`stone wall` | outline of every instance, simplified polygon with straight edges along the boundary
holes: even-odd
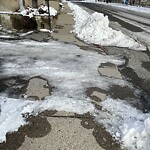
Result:
[[[18,0],[0,0],[0,11],[17,11],[19,8],[19,4]]]
[[[12,11],[14,12],[19,10],[19,0],[0,0],[0,11]],[[30,6],[30,7],[34,7],[33,5],[36,5],[36,1],[37,2],[37,6],[35,7],[38,7],[42,4],[45,4],[45,0],[24,0],[25,7]],[[50,2],[50,6],[56,9],[57,10],[59,10],[59,5],[57,0],[51,0]]]
[[[12,30],[13,29],[15,29],[19,31],[20,30],[28,30],[41,29],[46,28],[44,29],[49,29],[48,16],[40,16],[38,15],[31,18],[27,17],[28,16],[23,16],[20,14],[12,14],[0,13],[0,23],[4,28]],[[52,30],[56,25],[57,19],[57,17],[51,17],[51,26]]]
[[[37,6],[38,8],[41,4],[45,4],[45,0],[25,0],[25,6],[32,6],[35,7],[32,5],[35,5],[33,4],[37,2]]]

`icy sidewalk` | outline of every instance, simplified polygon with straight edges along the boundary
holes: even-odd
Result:
[[[132,88],[123,80],[121,75],[118,71],[116,66],[124,63],[124,60],[111,56],[107,56],[103,51],[103,47],[96,48],[86,44],[81,41],[78,41],[70,31],[74,23],[72,17],[68,12],[72,12],[65,3],[65,7],[58,19],[57,27],[52,35],[55,40],[62,41],[66,43],[57,42],[52,40],[48,42],[35,42],[30,40],[26,40],[17,42],[1,42],[1,52],[3,63],[3,76],[5,76],[4,84],[13,84],[14,89],[22,86],[23,82],[22,81],[20,86],[17,81],[7,79],[7,76],[13,76],[26,77],[29,83],[26,86],[26,92],[23,99],[13,99],[6,97],[5,102],[1,96],[2,105],[11,104],[15,104],[15,109],[11,108],[10,115],[5,116],[3,112],[4,118],[10,117],[14,114],[19,115],[13,121],[6,118],[6,121],[12,121],[12,126],[16,124],[17,120],[24,117],[17,114],[27,113],[35,113],[42,112],[35,116],[28,117],[29,125],[19,128],[18,132],[6,135],[7,140],[6,144],[0,144],[1,149],[13,149],[25,150],[30,149],[37,150],[41,149],[50,150],[54,150],[58,149],[62,150],[67,149],[80,150],[121,150],[120,144],[116,142],[110,133],[106,131],[102,125],[97,123],[93,118],[93,110],[95,114],[99,109],[98,121],[105,121],[103,122],[107,127],[107,118],[109,115],[109,122],[113,120],[112,131],[114,131],[125,124],[121,124],[124,120],[124,113],[129,113],[124,110],[120,115],[118,113],[122,107],[128,105],[119,105],[118,110],[114,117],[113,112],[115,107],[111,108],[107,108],[106,105],[111,106],[112,104],[116,106],[116,101],[108,98],[108,101],[105,101],[108,93],[112,90],[112,94],[109,95],[110,97],[114,94],[119,93],[120,89],[124,90],[132,90]],[[52,89],[52,93],[49,97],[50,92],[47,88],[50,84]],[[104,108],[112,111],[102,111],[101,103],[104,107]],[[132,123],[132,116],[128,115],[125,121],[129,118]],[[34,98],[41,99],[40,101],[34,101]],[[118,87],[113,90],[111,88],[116,85]],[[68,43],[72,43],[78,45],[78,47]],[[45,101],[41,100],[46,96]],[[43,76],[39,80],[38,76]],[[135,95],[131,92],[131,97]],[[121,131],[116,134],[121,135]],[[45,82],[49,80],[49,84]],[[119,116],[121,118],[118,123]],[[108,86],[111,86],[109,91]],[[129,107],[130,111],[133,108]],[[18,100],[20,104],[18,107]],[[42,91],[46,88],[44,92]]]
[[[69,149],[78,150],[91,150],[89,149],[96,150],[105,150],[102,148],[120,150],[120,146],[119,145],[111,136],[102,126],[97,124],[91,117],[90,115],[75,115],[74,113],[60,112],[59,112],[55,114],[50,116],[46,116],[49,123],[51,127],[51,132],[46,135],[46,136],[39,138],[31,138],[27,137],[26,136],[25,141],[19,149],[20,150],[32,149],[36,150],[41,149],[51,150],[62,149],[71,150]],[[62,11],[59,17],[57,22],[57,26],[52,34],[53,39],[63,42],[67,43],[71,43],[77,45],[81,47],[88,48],[89,45],[88,45],[81,41],[77,39],[73,33],[71,33],[71,30],[73,30],[73,26],[74,22],[71,13],[71,11],[67,4],[64,4],[65,8]],[[103,66],[103,67],[98,69],[100,74],[105,76],[117,78],[121,78],[121,76],[116,67]],[[106,95],[100,92],[94,91],[91,95],[100,99],[104,100],[106,96]],[[98,48],[99,49],[93,48],[95,50],[99,50],[99,52],[103,53],[103,50]]]

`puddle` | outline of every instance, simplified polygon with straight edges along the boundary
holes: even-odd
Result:
[[[150,110],[150,103],[149,99],[150,95],[150,80],[147,80],[139,78],[136,73],[135,73],[133,69],[126,67],[124,67],[124,68],[120,70],[123,75],[127,78],[127,80],[131,82],[131,80],[134,84],[135,85],[139,87],[140,87],[141,93],[140,99],[142,103],[143,104],[145,109],[144,111],[149,112]]]

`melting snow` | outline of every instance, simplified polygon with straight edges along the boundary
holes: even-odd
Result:
[[[128,84],[122,80],[100,77],[97,69],[100,63],[111,62],[117,65],[120,65],[124,63],[124,61],[116,57],[112,56],[107,56],[101,55],[95,52],[84,51],[73,45],[69,45],[62,43],[52,41],[48,43],[41,42],[25,41],[16,42],[14,43],[0,42],[1,46],[0,51],[1,57],[4,61],[2,63],[3,72],[0,74],[3,76],[13,76],[22,75],[29,78],[35,76],[40,76],[44,77],[49,81],[51,85],[55,87],[51,96],[46,97],[44,101],[40,102],[32,102],[28,100],[24,101],[20,99],[7,98],[7,91],[5,94],[1,94],[0,99],[1,110],[0,121],[0,128],[4,130],[0,133],[0,141],[5,141],[5,134],[8,132],[16,131],[18,127],[26,123],[22,115],[24,113],[37,113],[43,111],[47,109],[52,110],[61,110],[75,112],[81,114],[88,112],[93,112],[95,108],[94,107],[89,98],[85,95],[86,88],[91,87],[99,87],[107,89],[111,84],[120,84],[121,87]]]
[[[101,55],[96,52],[84,51],[76,46],[53,41],[48,42],[50,43],[27,41],[17,41],[15,42],[0,42],[1,46],[0,51],[3,61],[1,65],[3,69],[1,75],[4,76],[13,76],[22,75],[28,78],[35,76],[41,76],[47,79],[51,85],[55,87],[51,96],[47,96],[44,101],[32,101],[20,99],[8,98],[6,91],[0,95],[0,104],[1,108],[0,119],[0,142],[7,140],[5,136],[7,132],[17,131],[20,126],[26,124],[22,114],[30,113],[35,115],[45,110],[53,110],[73,112],[81,114],[89,112],[93,115],[98,122],[104,125],[109,132],[117,139],[121,141],[125,146],[131,150],[148,150],[150,142],[150,114],[144,114],[140,111],[132,107],[123,101],[115,100],[109,98],[102,102],[101,105],[103,109],[98,112],[91,102],[91,99],[86,96],[85,92],[88,87],[97,87],[105,89],[109,88],[110,85],[115,84],[122,86],[128,86],[128,83],[122,80],[103,77],[99,75],[97,69],[100,64],[109,62],[117,65],[121,65],[125,62],[117,57]]]

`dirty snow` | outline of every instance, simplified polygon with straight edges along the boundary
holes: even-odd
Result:
[[[50,83],[54,87],[52,95],[45,98],[45,101],[41,102],[33,102],[26,100],[24,101],[21,99],[8,98],[7,91],[1,94],[0,99],[1,110],[0,121],[0,129],[3,129],[3,132],[0,132],[0,140],[1,142],[6,140],[5,134],[8,132],[16,131],[18,127],[26,123],[22,115],[24,113],[35,113],[43,111],[47,109],[52,110],[64,111],[75,112],[81,114],[88,112],[93,112],[95,108],[94,107],[90,100],[85,94],[86,88],[95,86],[107,89],[110,85],[114,84],[118,84],[122,86],[128,85],[125,81],[117,79],[113,79],[104,77],[100,77],[97,69],[100,64],[107,62],[111,62],[117,65],[121,65],[125,61],[113,56],[107,56],[101,55],[95,52],[87,52],[80,49],[76,46],[52,41],[48,43],[41,42],[25,41],[16,41],[14,42],[0,42],[1,46],[0,50],[1,56],[3,60],[2,65],[3,71],[0,76],[25,76],[27,79],[34,76],[41,76],[47,79]]]
[[[92,43],[100,45],[108,46],[127,47],[134,50],[146,50],[146,47],[137,42],[133,39],[125,35],[120,31],[113,30],[113,29],[109,27],[109,22],[108,17],[103,15],[102,13],[98,13],[96,12],[92,14],[87,13],[87,12],[78,6],[68,2],[69,6],[73,11],[73,12],[75,23],[73,32],[77,35],[76,36],[82,40],[83,40],[88,43]]]

